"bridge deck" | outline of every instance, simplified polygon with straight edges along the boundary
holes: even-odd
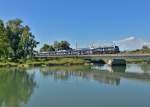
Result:
[[[150,54],[100,54],[96,55],[37,55],[34,57],[77,57],[75,56],[82,57],[150,57]]]

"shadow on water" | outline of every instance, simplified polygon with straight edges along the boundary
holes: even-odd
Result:
[[[36,85],[36,82],[34,80],[34,74],[27,74],[29,73],[25,72],[25,69],[15,69],[17,68],[9,69],[5,69],[7,68],[3,69],[1,67],[0,72],[0,107],[21,107],[22,104],[26,104],[28,101],[33,92]]]
[[[112,66],[111,68],[110,66],[110,71],[108,72],[119,72],[117,73],[121,72],[119,73],[125,73],[126,69],[126,66]]]
[[[88,66],[67,66],[49,67],[41,68],[41,70],[40,70],[44,76],[50,76],[56,80],[67,80],[71,78],[72,77],[81,77],[83,79],[89,79],[99,81],[97,82],[108,84],[117,86],[119,85],[122,78],[133,80],[137,80],[145,82],[150,82],[150,74],[148,73],[129,72],[126,72],[126,66],[117,66],[111,67],[107,66],[106,68],[108,69],[101,69],[105,66],[101,66],[98,65],[90,67]]]

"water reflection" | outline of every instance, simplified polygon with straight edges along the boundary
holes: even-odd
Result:
[[[54,67],[42,68],[41,71],[43,74],[43,75],[47,76],[51,76],[52,77],[56,80],[67,80],[71,78],[72,77],[76,77],[76,79],[79,78],[91,80],[95,80],[101,83],[109,84],[114,85],[119,85],[120,83],[120,78],[119,76],[115,76],[111,74],[113,73],[110,73],[106,70],[93,70],[89,67],[81,66],[63,67],[59,66],[61,67]],[[115,69],[117,68],[112,68]],[[120,69],[123,70],[125,69]]]
[[[134,64],[129,64],[131,65],[124,66],[120,66],[110,67],[106,65],[102,66],[97,65],[95,66],[66,66],[48,67],[44,67],[34,68],[31,70],[11,68],[7,69],[0,69],[0,107],[21,107],[25,105],[25,107],[32,107],[32,105],[32,103],[37,104],[37,102],[30,102],[30,98],[38,98],[33,94],[34,88],[37,92],[36,93],[40,96],[44,94],[44,91],[46,94],[42,98],[46,100],[47,99],[51,98],[51,95],[56,96],[57,94],[58,93],[62,91],[56,86],[58,85],[62,87],[63,91],[68,90],[66,92],[72,92],[73,91],[68,89],[71,89],[67,87],[66,88],[66,84],[56,84],[54,83],[58,80],[65,82],[70,80],[74,83],[72,84],[67,85],[68,86],[72,87],[76,81],[82,82],[82,79],[85,83],[89,83],[89,79],[99,84],[94,84],[95,87],[95,85],[106,84],[116,86],[120,86],[118,85],[123,84],[122,80],[124,79],[129,80],[136,80],[134,83],[138,82],[136,81],[141,81],[145,83],[150,83],[150,66],[145,64],[138,64],[140,65]],[[104,90],[103,89],[99,88],[97,92],[98,93],[102,91],[105,92],[105,85],[104,88],[103,86]],[[61,100],[65,97],[58,94],[57,98],[60,99],[60,95],[62,99],[58,101],[63,101]],[[122,92],[122,89],[127,88],[128,90],[128,87],[124,86],[124,88],[120,88]],[[48,88],[48,92],[45,92],[45,87]],[[72,93],[69,93],[70,98],[69,99],[72,98]],[[84,88],[82,86],[78,85],[78,88]],[[114,91],[114,97],[118,93]],[[98,94],[97,99],[101,98]],[[49,99],[47,102],[46,102],[42,104],[49,103]],[[50,101],[54,102],[52,97]],[[31,106],[27,106],[29,102]],[[38,83],[38,88],[35,89],[37,85]],[[140,87],[139,92],[142,91]],[[92,88],[88,91],[91,92]],[[84,89],[87,89],[86,85]],[[49,89],[50,91],[51,89],[52,93],[50,93]],[[64,101],[68,101],[68,99],[67,99]],[[83,93],[81,89],[81,93]],[[101,89],[101,91],[99,91],[99,89]],[[77,95],[81,95],[83,94],[79,94]],[[110,98],[109,95],[108,98]],[[31,71],[33,72],[28,72]],[[123,92],[125,91],[124,89]],[[52,94],[55,93],[54,95]]]
[[[149,73],[150,71],[150,66],[147,64],[140,64],[140,66],[141,70],[145,73]]]
[[[145,73],[145,71],[141,71],[144,73],[138,72],[129,72],[130,70],[130,66],[116,66],[112,67],[108,66],[96,66],[90,67],[80,66],[76,66],[68,67],[70,66],[64,67],[60,66],[58,67],[49,67],[41,68],[41,70],[40,70],[44,76],[50,76],[54,78],[56,80],[67,80],[71,78],[72,77],[80,78],[84,79],[95,80],[101,83],[110,84],[110,85],[114,85],[118,86],[119,85],[122,78],[130,79],[133,80],[137,80],[146,82],[150,82],[150,74],[148,73]],[[147,71],[148,72],[150,69],[146,69]]]
[[[113,67],[109,67],[111,68],[111,72],[120,72],[124,73],[126,70],[126,66],[111,66]]]
[[[33,92],[35,85],[36,87],[36,82],[34,80],[34,74],[29,74],[23,69],[18,69],[12,68],[14,69],[0,69],[0,107],[21,107],[22,104],[26,104],[28,101]]]

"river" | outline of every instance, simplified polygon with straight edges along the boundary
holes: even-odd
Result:
[[[0,107],[149,107],[150,105],[150,65],[146,64],[128,64],[127,66],[113,67],[113,68],[106,65],[84,66],[69,66],[37,67],[33,67],[24,69],[14,68],[0,68]]]

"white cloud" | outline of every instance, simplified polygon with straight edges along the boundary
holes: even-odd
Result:
[[[132,36],[125,38],[121,40],[115,41],[115,44],[119,46],[121,50],[130,50],[141,49],[143,45],[148,45],[146,46],[150,47],[150,41],[146,41],[140,38],[137,38],[133,36]]]

